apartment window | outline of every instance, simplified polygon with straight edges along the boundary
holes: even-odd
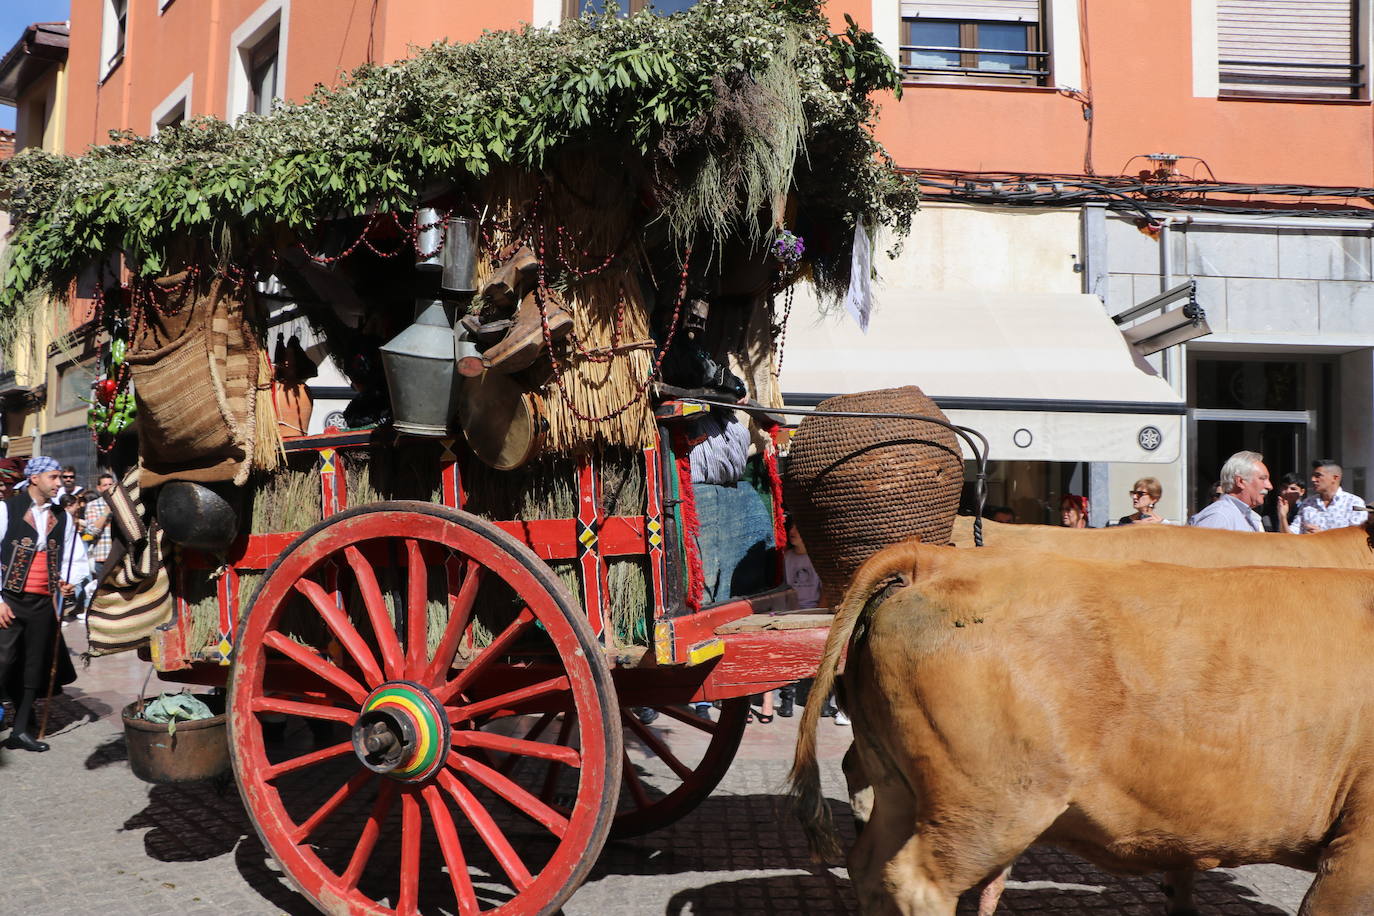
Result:
[[[697,0],[618,0],[618,14],[623,15],[639,12],[648,8],[659,14],[668,15],[683,11],[696,4]],[[612,5],[611,0],[564,0],[564,18],[575,18],[585,11],[600,13]]]
[[[227,113],[230,119],[245,113],[265,114],[270,113],[274,99],[284,97],[286,75],[288,71],[287,54],[289,44],[290,0],[267,0],[236,29],[231,37],[231,48]]]
[[[151,131],[154,135],[164,129],[181,124],[190,117],[191,103],[194,75],[187,76],[181,84],[153,109],[151,116]]]
[[[1045,46],[1041,0],[962,0],[902,0],[901,69],[905,80],[919,82],[966,82],[1023,85],[1046,85],[1049,74],[1049,54]]]
[[[128,0],[104,0],[104,6],[101,43],[101,76],[102,80],[122,61],[125,51],[127,30]]]
[[[1357,17],[1355,0],[1216,0],[1219,94],[1234,97],[1283,97],[1345,99],[1363,97],[1367,77],[1357,51]]]
[[[273,99],[279,97],[279,56],[278,51],[280,40],[279,30],[274,29],[247,53],[246,59],[248,82],[248,100],[247,110],[253,113],[264,115],[270,113]]]
[[[156,121],[155,128],[155,132],[182,124],[186,119],[186,101],[183,99],[172,107],[169,111]]]

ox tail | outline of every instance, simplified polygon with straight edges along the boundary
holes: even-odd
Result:
[[[884,584],[896,578],[909,582],[916,576],[918,538],[883,549],[869,558],[856,574],[835,613],[819,667],[800,721],[794,760],[788,779],[793,811],[801,824],[814,858],[831,861],[840,855],[830,810],[822,791],[816,749],[816,733],[822,706],[834,689],[841,658],[858,624],[869,608],[871,600]]]

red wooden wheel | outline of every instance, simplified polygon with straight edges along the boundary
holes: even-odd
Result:
[[[712,722],[699,718],[688,705],[622,706],[620,712],[625,748],[622,758],[622,779],[611,836],[617,838],[635,837],[667,826],[693,811],[719,784],[734,757],[748,722],[749,697],[725,700],[720,711],[712,710]],[[581,748],[582,732],[575,713],[548,711],[542,715],[495,721],[489,725],[524,741],[552,739],[558,746]],[[507,757],[499,763],[500,771],[526,784],[534,785],[541,799],[562,810],[568,795],[566,783],[572,771],[557,761]],[[651,708],[660,714],[651,724],[642,723],[637,710]]]
[[[659,717],[645,725],[634,707],[620,707],[626,750],[622,762],[622,788],[611,836],[618,838],[638,836],[665,827],[690,813],[707,798],[723,778],[738,749],[748,722],[750,702],[748,696],[723,701],[719,711],[712,710],[713,722],[702,719],[688,706],[653,706]]]
[[[504,916],[553,913],[578,887],[597,858],[611,825],[623,751],[613,684],[585,617],[546,565],[525,546],[477,517],[426,503],[390,502],[349,510],[303,533],[268,570],[240,627],[229,693],[231,751],[239,788],[262,841],[298,888],[328,914],[500,913]],[[268,745],[261,717],[276,713],[329,724],[339,733],[316,747]],[[547,736],[514,737],[514,722],[565,714],[581,723],[577,748]],[[510,760],[554,765],[561,772],[559,797],[552,804],[508,772]]]

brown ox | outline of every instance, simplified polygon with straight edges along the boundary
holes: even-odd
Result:
[[[1040,550],[1085,558],[1150,560],[1192,566],[1255,566],[1259,565],[1374,569],[1374,550],[1370,550],[1374,528],[1354,527],[1300,535],[1241,532],[1156,524],[1137,524],[1101,529],[1073,529],[1041,525],[1006,524],[985,520],[983,526],[985,547]],[[956,517],[951,539],[956,547],[973,547],[972,517]]]
[[[1052,842],[1114,871],[1143,872],[1274,862],[1319,872],[1300,911],[1307,915],[1374,913],[1373,720],[1362,717],[1374,684],[1374,572],[1267,568],[1203,569],[1074,559],[1027,551],[955,550],[909,543],[885,549],[864,564],[837,612],[814,689],[825,696],[853,633],[844,685],[855,732],[855,750],[874,787],[871,819],[849,856],[850,873],[865,913],[950,916],[961,892],[995,876],[1033,842]],[[816,850],[832,847],[815,756],[816,703],[803,716],[791,780],[799,814]]]
[[[984,545],[1013,550],[1043,550],[1066,556],[1115,560],[1146,560],[1204,567],[1249,566],[1282,566],[1374,569],[1374,523],[1308,535],[1264,534],[1166,525],[1140,524],[1101,529],[1080,529],[1028,524],[1005,524],[984,520]],[[1164,888],[1170,899],[1169,913],[1175,916],[1195,915],[1192,896],[1194,872],[1176,870],[1165,877]],[[854,754],[845,757],[845,769],[856,819],[862,826],[870,800],[865,777]],[[1005,883],[1005,873],[984,887],[978,916],[993,916]],[[962,515],[955,520],[951,540],[958,547],[973,547],[973,518]]]

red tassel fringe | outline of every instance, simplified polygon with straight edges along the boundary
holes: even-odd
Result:
[[[683,528],[683,542],[688,574],[685,601],[688,608],[694,611],[700,610],[704,588],[704,573],[698,540],[700,529],[691,477],[690,458],[690,448],[685,433],[679,429],[673,432],[676,469],[678,474],[680,515]]]

